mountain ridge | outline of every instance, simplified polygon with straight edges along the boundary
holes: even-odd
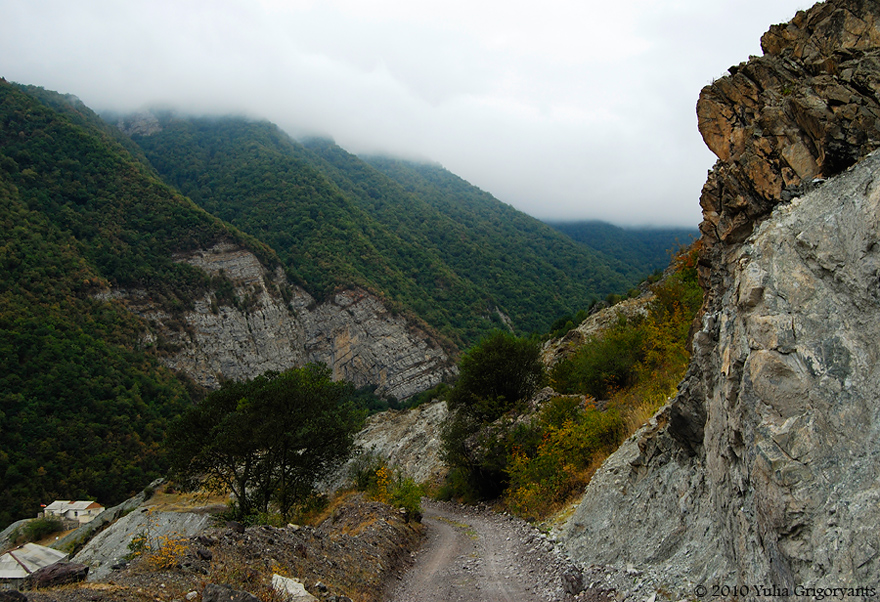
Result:
[[[541,331],[553,320],[544,316],[576,311],[598,297],[630,289],[638,280],[620,273],[626,271],[621,263],[579,246],[540,223],[438,167],[382,158],[360,158],[323,139],[310,139],[300,144],[267,122],[254,123],[240,118],[205,119],[164,117],[165,129],[133,137],[165,178],[207,209],[274,246],[310,292],[318,296],[347,279],[413,311],[462,348],[501,323],[491,317],[500,311],[520,332]],[[261,180],[263,187],[274,187],[274,198],[260,200],[230,183],[228,160],[236,160],[236,180]],[[306,195],[291,182],[304,177],[317,196]],[[240,168],[246,155],[251,163],[243,172]],[[284,176],[271,175],[269,165]],[[342,230],[328,230],[330,222]],[[201,161],[199,171],[189,167]]]

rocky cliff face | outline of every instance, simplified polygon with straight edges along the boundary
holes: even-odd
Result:
[[[214,388],[222,378],[237,379],[251,378],[268,370],[281,370],[311,362],[322,362],[330,366],[336,378],[344,378],[359,385],[378,384],[381,392],[403,399],[437,384],[450,376],[455,368],[443,349],[425,330],[388,311],[377,298],[361,290],[348,290],[337,293],[331,300],[318,304],[304,290],[288,285],[282,273],[270,274],[251,252],[229,245],[218,246],[178,258],[228,282],[229,289],[225,295],[216,290],[195,301],[193,310],[184,313],[179,323],[153,303],[147,290],[119,291],[108,295],[121,298],[131,310],[147,319],[154,327],[149,339],[170,350],[162,360],[170,367],[185,373],[201,384]]]
[[[704,188],[701,272],[706,292],[699,331],[695,334],[692,364],[677,397],[614,454],[594,478],[566,531],[568,551],[586,563],[631,565],[678,594],[691,594],[693,585],[751,584],[795,592],[798,587],[853,587],[876,584],[880,575],[880,444],[877,437],[880,427],[877,312],[880,308],[878,226],[880,191],[880,155],[867,156],[880,142],[880,5],[874,2],[836,0],[798,14],[790,24],[775,26],[761,39],[765,55],[731,69],[731,74],[703,90],[697,109],[702,136],[719,159]],[[761,593],[753,589],[743,598],[756,599]]]
[[[419,483],[438,484],[448,471],[441,459],[441,433],[448,416],[448,409],[445,401],[433,401],[408,410],[389,410],[369,417],[364,428],[355,437],[354,442],[358,455],[347,462],[320,487],[326,491],[334,491],[352,484],[353,472],[361,461],[360,454],[372,454],[384,460],[392,470]]]

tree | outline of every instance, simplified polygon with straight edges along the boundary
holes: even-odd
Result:
[[[459,379],[449,397],[449,404],[454,413],[443,429],[443,460],[451,468],[448,480],[450,493],[469,500],[494,498],[501,494],[507,483],[505,446],[511,417],[502,418],[521,401],[527,399],[539,389],[544,379],[544,369],[540,357],[540,347],[536,340],[517,337],[507,332],[498,330],[485,337],[464,355],[459,364],[460,372]]]
[[[485,337],[464,355],[460,363],[460,376],[450,396],[450,405],[457,409],[463,409],[481,421],[491,422],[512,408],[516,403],[529,397],[538,390],[544,380],[544,369],[540,357],[540,349],[537,341],[518,337],[504,331],[498,330]]]
[[[278,373],[272,371],[246,382],[228,382],[198,405],[192,407],[171,427],[169,443],[175,475],[188,480],[200,480],[214,490],[231,491],[236,499],[236,514],[241,519],[260,512],[267,513],[272,506],[287,518],[296,503],[314,491],[315,483],[350,454],[354,435],[363,423],[363,413],[356,410],[349,400],[354,389],[350,383],[332,381],[330,369],[319,363]]]

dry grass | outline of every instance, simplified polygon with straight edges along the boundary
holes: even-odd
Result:
[[[54,533],[53,533],[42,539],[34,542],[36,544],[48,547],[57,540],[58,540],[73,532],[76,529],[72,529]]]
[[[160,541],[158,547],[136,557],[128,567],[112,573],[112,585],[82,584],[29,593],[30,602],[181,602],[190,591],[202,592],[208,583],[226,584],[237,590],[251,592],[263,602],[281,602],[282,597],[271,588],[271,578],[274,573],[300,580],[313,594],[322,595],[314,587],[319,580],[329,588],[326,597],[345,595],[357,602],[378,602],[384,599],[386,584],[393,580],[396,572],[407,566],[422,536],[423,528],[413,521],[406,522],[399,510],[366,498],[363,494],[348,492],[331,501],[315,519],[315,526],[287,527],[280,528],[264,525],[248,527],[245,534],[220,526],[207,529],[202,539]]]
[[[225,509],[229,498],[227,494],[218,494],[206,491],[184,492],[178,492],[166,484],[157,489],[146,505],[158,511],[179,512],[214,512]]]
[[[330,499],[324,507],[308,512],[301,513],[299,517],[300,521],[304,524],[316,526],[333,517],[338,512],[339,508],[352,501],[354,497],[358,495],[358,492],[354,490],[347,490],[343,491],[337,491]]]

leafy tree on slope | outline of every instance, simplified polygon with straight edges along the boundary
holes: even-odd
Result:
[[[188,479],[201,479],[215,490],[232,492],[236,500],[236,514],[240,518],[268,512],[271,505],[287,518],[297,503],[313,492],[315,483],[348,456],[352,447],[353,436],[362,425],[363,415],[348,402],[354,388],[348,383],[331,381],[331,371],[325,365],[311,364],[280,373],[268,372],[250,381],[228,382],[198,405],[191,407],[173,427],[168,438],[176,473]]]

